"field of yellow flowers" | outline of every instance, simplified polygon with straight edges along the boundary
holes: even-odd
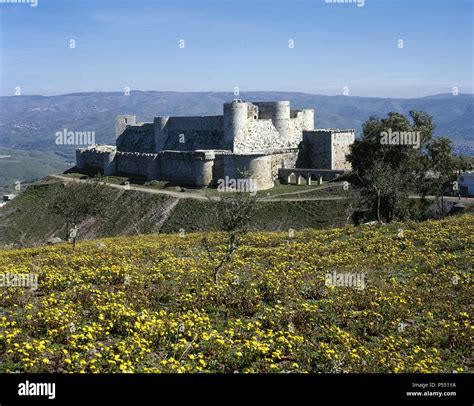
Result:
[[[202,246],[203,234],[150,235],[79,242],[75,249],[65,244],[45,247],[0,251],[0,274],[38,274],[38,289],[10,286],[0,288],[0,372],[45,372],[182,373],[205,372],[227,373],[240,372],[469,372],[472,368],[473,328],[471,324],[473,291],[472,286],[473,234],[474,217],[468,215],[437,221],[336,229],[270,233],[258,232],[247,234],[230,262],[222,268],[217,283],[212,274],[226,248],[222,234],[209,234],[208,238],[215,248],[212,255]],[[359,272],[365,276],[365,289],[325,285],[325,275],[333,272]]]

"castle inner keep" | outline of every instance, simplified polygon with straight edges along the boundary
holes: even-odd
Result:
[[[148,180],[157,180],[198,187],[211,187],[216,185],[219,179],[232,179],[253,178],[259,190],[270,189],[279,177],[284,182],[289,180],[288,170],[295,169],[295,174],[315,173],[315,169],[324,171],[327,180],[351,169],[346,157],[355,138],[355,130],[323,129],[314,129],[314,109],[291,110],[289,101],[263,102],[246,102],[239,99],[223,105],[223,115],[205,116],[155,117],[153,122],[137,122],[136,115],[119,115],[116,122],[116,146],[98,145],[76,150],[77,170],[82,171],[90,169],[101,171],[104,175],[123,174],[144,176]]]

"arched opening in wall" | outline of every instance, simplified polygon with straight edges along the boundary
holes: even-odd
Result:
[[[295,184],[297,179],[295,174],[294,173],[290,173],[288,176],[287,181],[288,184]]]
[[[309,180],[309,176],[306,174],[302,174],[300,175],[301,177],[301,185],[308,185]]]

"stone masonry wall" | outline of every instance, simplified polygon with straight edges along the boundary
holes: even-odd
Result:
[[[293,118],[288,120],[289,131],[286,137],[281,135],[277,130],[272,120],[270,119],[249,120],[248,125],[248,135],[245,141],[240,141],[235,144],[235,149],[242,154],[259,151],[279,149],[298,148],[298,146],[302,140],[302,133],[304,126],[303,119],[299,118]]]
[[[109,175],[116,171],[115,162],[116,148],[111,146],[101,145],[90,147],[76,150],[76,160],[78,169],[83,170],[87,168],[91,168],[100,169],[104,174]]]
[[[224,109],[226,116],[178,117],[156,117],[153,123],[146,123],[136,124],[136,116],[118,116],[116,125],[118,133],[123,129],[122,133],[118,135],[116,144],[119,151],[156,153],[165,150],[179,151],[208,150],[228,150],[240,154],[276,149],[297,148],[302,140],[302,131],[314,129],[314,110],[304,110],[290,111],[288,102],[242,103],[227,103]],[[233,139],[223,137],[226,130],[223,125],[231,119],[232,128],[227,131],[233,134]],[[125,125],[125,120],[134,125]]]
[[[303,133],[304,147],[306,155],[306,161],[308,168],[323,169],[331,169],[331,148],[332,134],[330,131],[322,130],[316,130],[314,131],[306,131]]]
[[[154,135],[154,130],[153,123],[146,123],[136,126],[128,126],[121,135],[117,136],[116,143],[118,151],[129,152],[140,152],[151,153],[155,152]]]
[[[174,152],[168,151],[159,155],[160,175],[160,179],[172,182],[194,183],[196,176],[196,168],[194,154],[192,153]]]
[[[350,170],[351,168],[346,158],[350,151],[350,145],[355,141],[355,134],[354,130],[346,130],[324,129],[325,130],[304,131],[303,136],[303,147],[305,152],[306,162],[309,168],[335,170]]]
[[[240,179],[244,177],[242,172],[248,171],[250,176],[248,176],[256,181],[258,190],[264,190],[273,187],[274,183],[274,179],[272,175],[272,155],[226,155],[223,157],[224,163],[224,171],[225,175],[232,179]]]
[[[122,153],[118,152],[115,158],[116,162],[116,166],[117,172],[147,176],[148,170],[148,162],[149,158],[145,157],[143,154],[133,153]]]
[[[355,138],[355,131],[348,131],[346,132],[336,132],[332,134],[332,169],[337,170],[351,170],[351,165],[347,160],[347,156],[350,152],[350,145],[354,144]]]
[[[223,134],[223,116],[206,116],[204,117],[170,117],[165,126],[162,135],[165,139],[163,146],[163,150],[185,151],[190,151],[200,149],[225,149]]]
[[[293,152],[274,154],[272,155],[271,164],[271,170],[272,176],[274,180],[278,178],[278,172],[280,168],[294,168],[298,159],[298,150]]]
[[[223,116],[206,116],[202,117],[173,117],[165,118],[166,124],[158,133],[160,147],[157,148],[155,136],[155,123],[145,123],[138,125],[132,125],[126,126],[124,131],[117,138],[116,143],[119,151],[128,152],[142,152],[153,153],[162,150],[189,151],[200,149],[223,149]]]
[[[86,167],[100,168],[101,170],[103,167],[103,160],[104,156],[103,153],[99,153],[93,150],[91,151],[86,151],[80,152],[79,150],[76,154],[76,155],[81,157],[80,160],[82,161],[83,165],[82,170]],[[79,159],[76,160],[79,162]]]

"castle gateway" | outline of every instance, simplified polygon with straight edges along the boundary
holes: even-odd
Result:
[[[293,168],[296,173],[308,173],[310,183],[312,173],[318,170],[330,177],[351,169],[346,157],[355,138],[355,130],[314,129],[314,109],[290,110],[290,101],[264,102],[245,102],[239,99],[224,104],[223,115],[213,116],[155,117],[153,122],[137,122],[135,115],[122,115],[117,117],[116,128],[116,146],[100,145],[78,149],[76,155],[78,170],[97,169],[107,175],[119,173],[144,176],[149,180],[157,180],[201,187],[215,186],[221,178],[240,179],[245,177],[253,179],[259,190],[272,188],[282,168],[286,174]]]

